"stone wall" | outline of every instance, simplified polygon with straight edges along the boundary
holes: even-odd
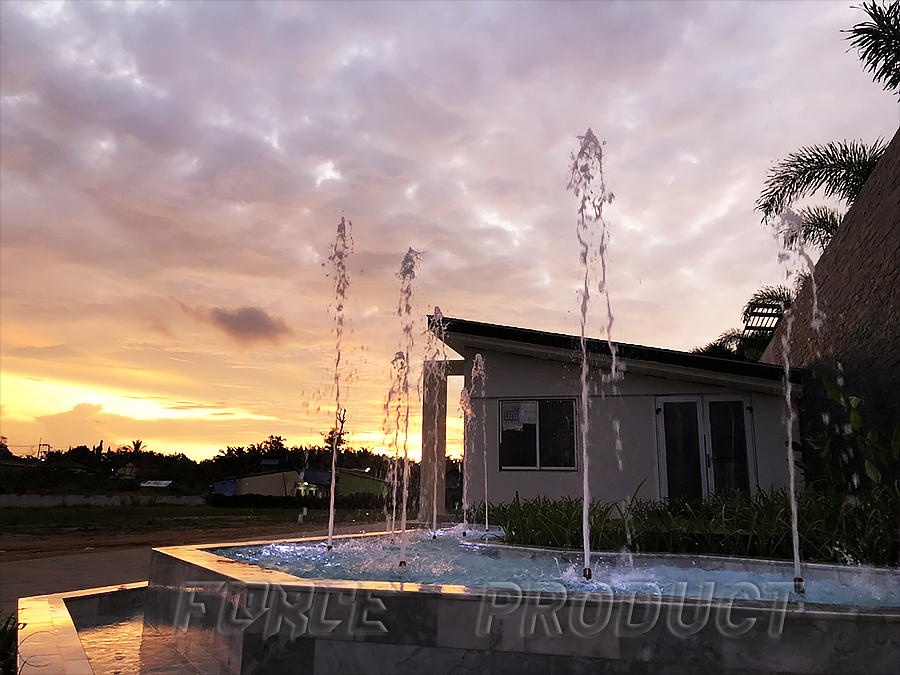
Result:
[[[814,430],[822,424],[820,411],[830,408],[822,384],[822,376],[842,377],[846,392],[864,399],[860,409],[865,429],[878,428],[888,433],[900,423],[900,262],[900,135],[898,131],[855,203],[848,212],[840,229],[815,266],[815,278],[819,308],[827,315],[819,332],[811,328],[812,288],[808,282],[794,304],[790,344],[790,364],[807,370],[800,421],[807,430]],[[761,361],[778,364],[782,362],[782,337],[787,324],[783,320]]]

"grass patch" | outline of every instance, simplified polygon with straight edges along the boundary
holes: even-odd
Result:
[[[166,530],[209,529],[245,526],[261,526],[297,524],[299,509],[270,508],[260,509],[178,505],[128,505],[115,507],[67,506],[40,508],[0,508],[0,527],[5,535],[22,534],[54,534],[107,532],[130,533],[150,532]],[[348,509],[336,511],[335,522],[378,521],[385,517],[380,510]],[[328,510],[311,510],[304,519],[305,523],[328,524]]]

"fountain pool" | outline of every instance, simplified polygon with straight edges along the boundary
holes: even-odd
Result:
[[[793,596],[791,562],[693,556],[635,554],[633,568],[618,554],[592,553],[593,579],[584,580],[577,553],[503,546],[478,540],[461,543],[451,530],[432,540],[430,532],[411,533],[406,568],[397,568],[399,547],[383,534],[337,539],[333,552],[326,551],[323,538],[155,549],[143,620],[158,631],[170,634],[179,652],[202,672],[242,673],[421,672],[595,671],[608,668],[639,672],[709,672],[864,673],[891,672],[900,658],[900,574],[895,570],[806,564],[807,596]]]

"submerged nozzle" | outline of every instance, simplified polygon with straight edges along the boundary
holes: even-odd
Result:
[[[583,576],[585,580],[591,580],[592,576],[592,571],[590,567],[585,567],[583,570]]]
[[[407,564],[405,560],[401,560],[399,563],[399,567],[406,567]]]
[[[432,536],[432,540],[436,540],[436,534],[433,534]]]
[[[805,594],[805,583],[803,577],[795,577],[793,581],[794,585],[794,592],[801,595]]]
[[[332,551],[333,547],[331,544],[328,544],[327,547],[327,551]]]

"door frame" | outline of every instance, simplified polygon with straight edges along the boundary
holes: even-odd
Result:
[[[691,402],[696,403],[698,434],[700,441],[701,463],[701,487],[705,498],[715,493],[715,488],[708,403],[716,401],[740,401],[743,409],[745,438],[747,453],[748,482],[751,495],[755,494],[758,488],[758,470],[752,399],[749,394],[741,393],[731,394],[694,394],[660,395],[655,399],[659,494],[661,499],[668,498],[668,482],[667,457],[665,443],[664,412],[664,403]]]

